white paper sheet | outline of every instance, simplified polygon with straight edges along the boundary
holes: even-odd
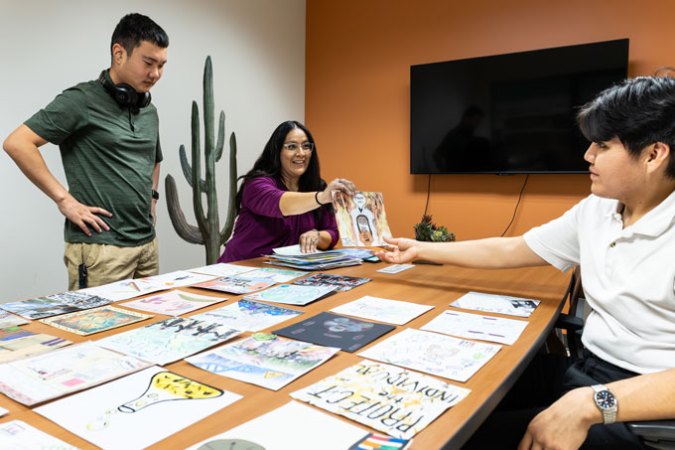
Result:
[[[471,291],[450,304],[454,307],[516,316],[521,317],[529,317],[534,311],[541,301],[537,300],[482,293]]]
[[[191,269],[187,270],[191,272],[199,273],[216,276],[217,277],[224,277],[231,276],[251,271],[256,269],[255,267],[243,266],[238,265],[234,264],[222,263],[218,263]]]
[[[406,270],[411,269],[416,266],[413,264],[393,264],[381,269],[376,270],[380,273],[394,274],[399,273]]]
[[[233,448],[264,448],[264,450],[345,450],[369,433],[366,430],[297,402],[292,401],[280,407],[223,433],[207,439],[187,449],[194,450],[208,448],[203,446],[210,444],[224,449]],[[247,441],[260,447],[247,447],[242,441]]]
[[[436,332],[464,338],[475,339],[494,342],[511,345],[517,340],[527,325],[527,321],[509,319],[447,310],[420,328],[423,330]]]
[[[358,317],[398,325],[402,325],[410,321],[433,308],[433,306],[413,303],[369,296],[366,296],[332,309],[331,311],[336,313]]]
[[[77,448],[43,432],[20,420],[14,420],[0,424],[0,448],[4,449],[19,450],[77,450]]]
[[[201,295],[179,290],[174,290],[167,292],[158,294],[140,299],[122,303],[121,306],[138,310],[172,316],[179,316],[221,302],[226,301],[228,297],[218,297]]]
[[[390,337],[368,349],[359,353],[360,356],[401,366],[438,376],[458,381],[465,382],[472,376],[498,352],[501,346],[496,344],[488,344],[459,339],[435,333],[411,329],[405,329],[395,335]]]
[[[106,450],[124,450],[145,448],[183,429],[240,399],[240,395],[203,384],[157,366],[153,366],[129,376],[40,407],[34,411],[84,439]]]

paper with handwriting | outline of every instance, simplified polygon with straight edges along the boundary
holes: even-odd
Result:
[[[464,383],[482,367],[501,349],[500,345],[482,343],[455,338],[431,332],[412,329],[406,329],[359,353],[360,356],[401,366]]]
[[[484,340],[503,344],[512,345],[519,337],[527,325],[527,321],[467,313],[451,310],[447,310],[420,328],[423,330],[436,332],[463,338]]]

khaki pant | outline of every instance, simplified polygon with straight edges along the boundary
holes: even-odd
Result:
[[[64,261],[68,271],[68,278],[69,290],[75,290],[85,287],[94,287],[129,278],[139,278],[159,274],[159,263],[157,238],[148,243],[134,247],[125,247],[103,244],[65,243]],[[86,269],[86,279],[80,280],[81,271],[79,267],[83,264]],[[82,281],[85,286],[80,286]]]

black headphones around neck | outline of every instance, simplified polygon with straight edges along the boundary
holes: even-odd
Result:
[[[121,107],[129,107],[132,113],[137,114],[141,108],[148,106],[151,102],[151,95],[149,92],[139,93],[128,84],[124,83],[114,84],[109,77],[107,70],[102,70],[99,80],[106,90]]]

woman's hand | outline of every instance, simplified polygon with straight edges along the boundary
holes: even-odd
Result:
[[[300,249],[302,253],[313,253],[317,251],[317,246],[319,245],[321,237],[319,230],[314,229],[304,233],[300,235],[299,242]]]
[[[350,181],[346,179],[338,178],[331,181],[324,190],[318,194],[317,198],[321,204],[327,204],[332,203],[333,197],[333,192],[342,192],[346,194],[351,196],[356,193],[356,186]]]

